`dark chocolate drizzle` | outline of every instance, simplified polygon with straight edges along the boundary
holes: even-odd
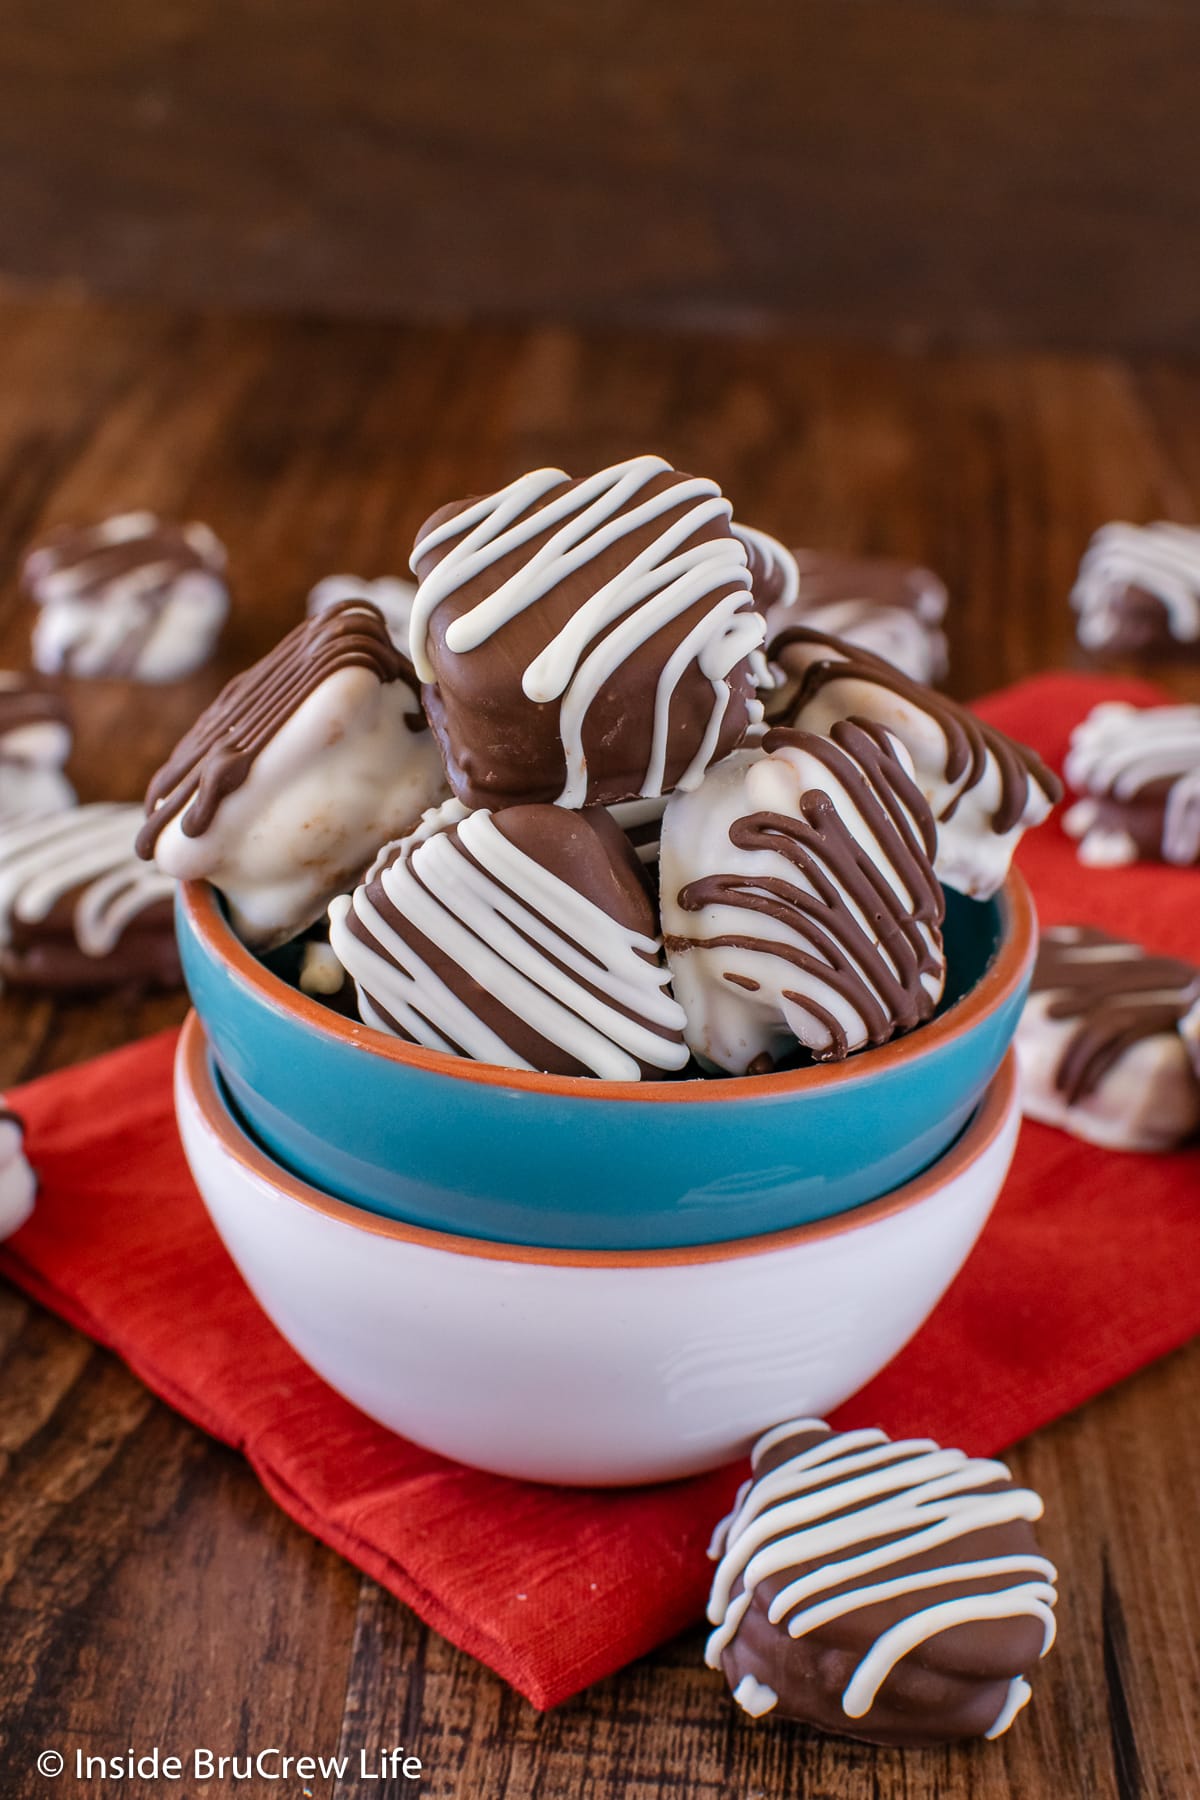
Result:
[[[1134,1045],[1163,1033],[1173,1033],[1192,1002],[1200,995],[1200,969],[1178,959],[1151,955],[1137,946],[1089,926],[1052,928],[1043,932],[1031,991],[1052,993],[1046,1016],[1053,1020],[1078,1022],[1061,1055],[1055,1077],[1055,1087],[1071,1106],[1093,1094],[1109,1072]],[[1100,947],[1120,948],[1125,955],[1099,958],[1086,953]]]
[[[904,767],[887,732],[867,721],[837,721],[828,739],[795,728],[774,728],[763,741],[767,752],[794,745],[820,760],[847,790],[909,899],[897,894],[866,847],[858,842],[824,791],[812,788],[801,797],[798,818],[764,811],[738,819],[728,832],[732,843],[743,852],[772,851],[789,860],[812,885],[813,893],[775,877],[734,874],[705,876],[684,886],[677,903],[686,911],[698,912],[708,905],[725,905],[769,916],[785,926],[795,942],[732,933],[685,941],[690,947],[743,949],[772,955],[813,976],[843,997],[863,1019],[870,1044],[876,1045],[929,1019],[937,1003],[923,985],[923,976],[938,974],[944,895],[931,866],[937,833],[930,809]],[[850,1052],[846,1032],[837,1019],[812,996],[789,991],[784,994],[829,1032],[830,1043],[817,1060],[842,1060]],[[870,920],[876,939],[862,929],[843,894]],[[921,927],[932,933],[932,948]]]
[[[893,665],[848,642],[804,626],[793,626],[778,634],[767,648],[768,661],[778,662],[783,651],[793,644],[813,644],[829,648],[831,655],[809,664],[781,723],[792,724],[801,716],[805,706],[830,682],[849,678],[887,689],[933,719],[942,732],[946,745],[946,781],[963,784],[940,815],[941,822],[952,818],[963,795],[975,787],[985,775],[989,750],[996,761],[1001,779],[1001,799],[989,822],[998,835],[1014,830],[1024,814],[1030,781],[1038,787],[1052,804],[1062,797],[1062,784],[1034,752],[983,721],[951,699],[907,677]]]
[[[135,845],[140,858],[152,860],[159,835],[170,821],[182,814],[181,829],[187,838],[199,837],[209,828],[222,802],[244,784],[257,757],[299,708],[328,678],[349,667],[366,667],[382,684],[402,680],[419,698],[419,686],[410,662],[394,647],[381,611],[369,602],[351,598],[299,624],[273,651],[229,684],[192,727],[151,782],[146,799],[147,818]],[[425,729],[424,718],[415,713],[409,721],[414,730]]]

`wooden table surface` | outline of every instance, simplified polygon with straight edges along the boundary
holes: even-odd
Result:
[[[741,341],[547,329],[327,327],[9,300],[0,306],[0,667],[27,661],[29,617],[15,583],[21,549],[50,525],[138,505],[208,520],[229,546],[240,600],[217,667],[167,690],[77,683],[77,782],[83,798],[138,797],[161,756],[227,674],[260,654],[301,612],[308,585],[331,570],[401,571],[415,527],[437,503],[548,462],[582,470],[647,447],[720,480],[743,518],[796,541],[898,553],[930,562],[950,583],[954,689],[969,696],[1040,667],[1075,661],[1066,596],[1087,534],[1110,516],[1195,518],[1200,504],[1200,368],[1053,355],[871,354],[768,339]],[[278,1513],[241,1460],[180,1421],[107,1354],[0,1283],[0,1795],[9,1800],[64,1794],[312,1795],[318,1800],[413,1793],[411,1781],[96,1785],[42,1779],[34,1761],[44,1747],[112,1755],[129,1745],[341,1751],[401,1743],[423,1758],[426,1799],[781,1798],[1191,1800],[1200,1792],[1197,1538],[1200,1534],[1199,1348],[1180,1353],[1015,1449],[1014,1469],[1047,1497],[1046,1545],[1061,1568],[1061,1644],[1039,1675],[1034,1705],[998,1746],[905,1756],[822,1740],[794,1727],[746,1725],[701,1662],[699,1629],[545,1717]],[[62,1005],[0,997],[0,1086],[69,1063],[181,1018],[182,998]],[[1200,695],[1197,674],[1176,676],[1178,691]]]

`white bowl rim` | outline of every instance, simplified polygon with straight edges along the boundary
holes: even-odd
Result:
[[[833,1216],[768,1234],[713,1243],[640,1250],[590,1250],[511,1244],[439,1231],[377,1214],[330,1196],[272,1160],[235,1122],[217,1088],[202,1023],[193,1009],[182,1027],[176,1062],[177,1082],[186,1092],[207,1135],[217,1143],[220,1153],[286,1198],[339,1223],[378,1236],[450,1254],[497,1262],[610,1269],[665,1268],[744,1259],[850,1233],[906,1211],[940,1192],[983,1157],[1003,1133],[1018,1105],[1015,1051],[1011,1047],[968,1124],[940,1159],[894,1191]]]

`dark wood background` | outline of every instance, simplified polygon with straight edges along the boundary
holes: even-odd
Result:
[[[800,330],[902,344],[1010,342],[1196,350],[1200,343],[1200,11],[1193,0],[691,0],[677,6],[638,0],[515,0],[509,5],[419,0],[7,0],[0,25],[0,278],[193,303],[358,317],[538,316],[745,329],[783,322]]]
[[[1065,596],[1087,534],[1111,515],[1195,517],[1200,495],[1200,372],[1176,360],[812,350],[782,335],[755,341],[541,328],[401,328],[236,322],[157,308],[0,304],[0,667],[27,660],[29,617],[14,580],[20,551],[51,524],[142,504],[209,520],[229,544],[239,603],[217,667],[170,689],[74,683],[82,794],[136,797],[157,761],[214,688],[299,618],[307,585],[336,568],[371,575],[401,568],[415,527],[435,504],[549,461],[581,470],[649,446],[722,480],[741,516],[793,540],[895,552],[928,561],[949,579],[955,688],[966,695],[1075,656]],[[699,1629],[544,1718],[275,1510],[242,1462],[177,1419],[110,1356],[0,1283],[0,1797],[12,1800],[61,1796],[280,1800],[280,1787],[49,1784],[33,1768],[45,1747],[112,1755],[129,1744],[338,1751],[402,1742],[425,1760],[424,1800],[1104,1800],[1194,1800],[1197,1793],[1200,1435],[1194,1430],[1200,1347],[1164,1362],[1014,1450],[1014,1470],[1046,1495],[1045,1545],[1061,1569],[1061,1643],[1039,1674],[1034,1704],[999,1746],[904,1756],[822,1740],[793,1727],[747,1725],[702,1663]],[[182,998],[61,1006],[0,996],[0,1085],[75,1061],[182,1016]],[[411,1784],[312,1783],[313,1800],[400,1800]],[[1175,675],[1178,691],[1200,697],[1196,670]]]

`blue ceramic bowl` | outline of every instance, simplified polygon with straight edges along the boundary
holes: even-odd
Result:
[[[1026,886],[1015,872],[995,901],[980,904],[948,894],[947,944],[951,981],[935,1020],[914,1034],[836,1065],[813,1066],[742,1078],[620,1083],[511,1071],[413,1046],[341,1017],[287,985],[238,942],[210,885],[190,882],[179,889],[177,923],[186,981],[239,1118],[275,1160],[331,1195],[413,1225],[503,1242],[569,1249],[640,1250],[713,1243],[788,1229],[837,1214],[903,1185],[935,1161],[957,1137],[1004,1059],[1027,992],[1036,944],[1036,919]]]

